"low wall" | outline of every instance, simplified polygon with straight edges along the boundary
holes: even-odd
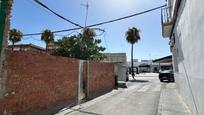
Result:
[[[9,113],[17,115],[32,114],[52,114],[58,110],[62,108],[71,104],[76,104],[78,97],[78,82],[79,60],[62,57],[52,56],[44,54],[35,54],[27,52],[9,52],[7,57],[8,65],[8,75],[6,81],[6,86],[5,93],[3,99],[0,99],[0,114],[6,113],[9,114]],[[84,65],[83,70],[84,82],[88,83],[86,84],[87,98],[93,98],[97,96],[101,95],[110,91],[114,88],[114,67],[112,64],[96,62],[90,61],[89,68],[87,68],[87,64]]]
[[[88,88],[88,98],[93,98],[108,92],[112,90],[113,89],[115,84],[114,71],[114,65],[112,64],[104,63],[100,63],[92,61],[90,61],[89,66],[90,71],[89,75]]]
[[[22,114],[22,113],[26,114],[43,111],[51,108],[70,104],[76,102],[77,98],[78,65],[78,61],[74,59],[65,58],[46,55],[39,55],[23,52],[25,53],[8,53],[8,76],[6,82],[6,89],[5,98],[2,100],[0,100],[0,110],[8,113],[17,114]]]

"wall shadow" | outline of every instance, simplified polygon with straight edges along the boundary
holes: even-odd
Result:
[[[136,80],[129,80],[129,82],[135,82],[142,83],[149,82],[149,80],[138,80],[134,79]]]

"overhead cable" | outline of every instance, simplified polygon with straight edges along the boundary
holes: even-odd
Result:
[[[167,5],[163,5],[158,7],[157,7],[147,10],[137,13],[130,15],[115,19],[107,21],[102,22],[95,24],[93,24],[85,27],[93,27],[102,25],[118,21],[126,19],[140,15],[153,11],[164,7]],[[79,27],[77,28],[67,29],[61,30],[53,31],[53,33],[58,33],[63,32],[76,30],[81,29],[84,27]],[[36,35],[40,35],[42,33],[35,33],[31,34],[24,34],[24,36]]]
[[[60,18],[72,24],[81,28],[82,28],[84,27],[80,25],[76,23],[75,23],[72,21],[71,21],[68,19],[57,13],[44,4],[38,0],[34,0],[36,3],[40,5],[54,14]]]
[[[144,14],[158,9],[165,7],[167,5],[164,5],[157,7],[141,12],[130,15],[115,19],[107,21],[106,21],[99,23],[87,26],[88,27],[92,27],[102,25],[109,23],[110,23],[122,20],[133,17],[135,16]]]

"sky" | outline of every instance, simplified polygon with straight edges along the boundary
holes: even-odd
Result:
[[[101,39],[102,41],[101,45],[106,48],[105,52],[118,53],[125,52],[127,56],[127,60],[130,60],[131,45],[127,42],[125,36],[125,32],[131,27],[135,27],[140,29],[141,40],[134,45],[134,59],[144,60],[161,58],[165,56],[170,55],[170,49],[168,44],[168,40],[162,37],[161,28],[161,17],[160,8],[158,10],[134,17],[116,22],[98,26],[98,28],[105,29],[105,33],[97,37],[97,39]],[[84,26],[85,24],[86,8],[81,4],[85,4],[89,1],[89,5],[87,25],[89,25],[113,19],[118,18],[136,13],[156,7],[160,6],[165,4],[165,0],[41,0],[45,4],[50,8],[70,20],[74,22]],[[25,34],[42,32],[44,29],[59,30],[73,28],[77,27],[61,19],[37,4],[32,0],[14,0],[14,4],[12,12],[11,23],[11,28],[16,28],[20,30]],[[40,41],[40,36],[25,36],[20,43],[27,44],[31,43],[42,47],[46,47],[44,41]],[[60,39],[65,35],[76,34],[71,31],[69,32],[59,33],[55,34],[55,40]],[[78,30],[79,33],[82,30]],[[96,32],[99,34],[102,32]]]

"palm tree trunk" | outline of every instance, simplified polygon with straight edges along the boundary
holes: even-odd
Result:
[[[14,48],[14,42],[12,42],[12,52]]]
[[[47,44],[46,42],[46,50],[45,48],[46,52],[47,53],[48,42]]]
[[[131,69],[132,67],[131,72],[133,79],[135,79],[134,76],[134,69],[133,65],[134,67],[133,60],[133,45],[132,43],[131,52]]]

